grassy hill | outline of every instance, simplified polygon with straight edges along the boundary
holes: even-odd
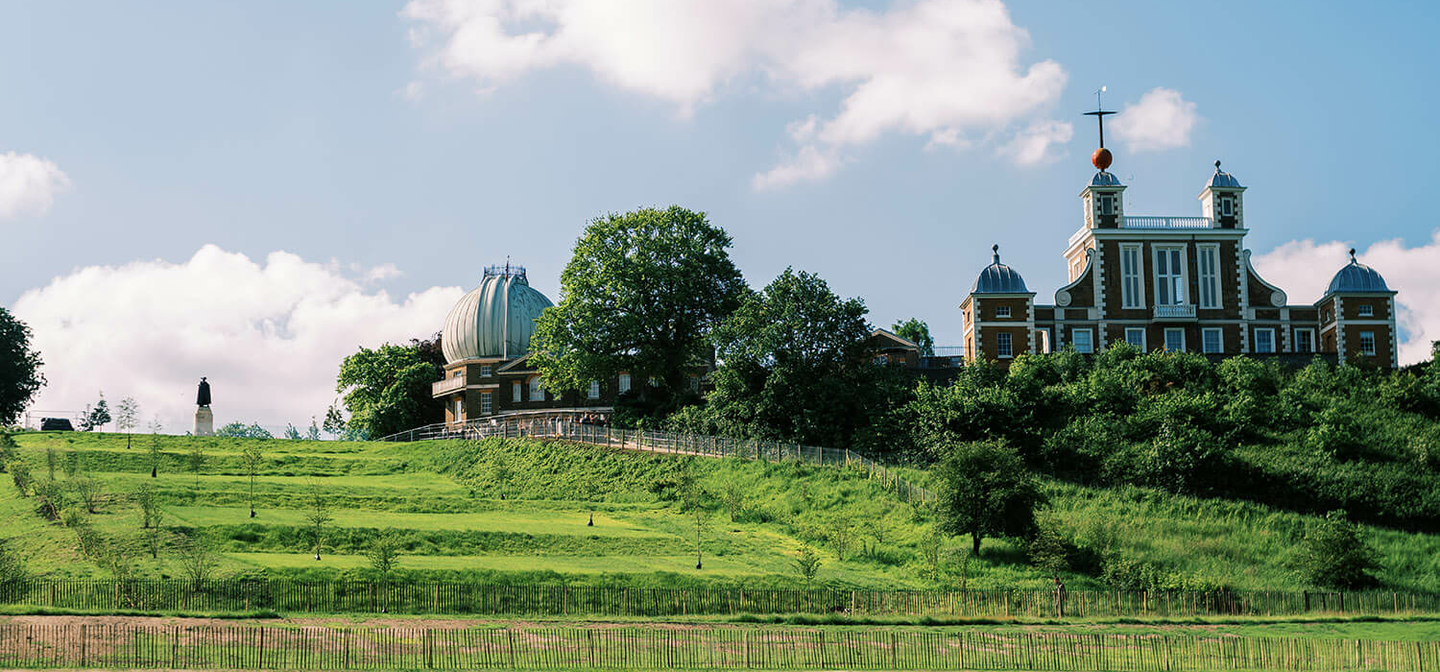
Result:
[[[399,567],[409,575],[520,583],[543,581],[636,586],[737,585],[758,587],[800,585],[793,558],[808,543],[825,558],[817,581],[861,588],[1044,588],[1050,580],[1025,562],[1024,551],[1003,540],[986,540],[981,558],[965,559],[966,538],[945,541],[937,573],[925,548],[935,520],[931,512],[902,503],[861,472],[797,464],[680,457],[529,440],[437,441],[404,444],[136,436],[127,450],[123,434],[32,433],[16,435],[20,454],[36,476],[71,483],[94,478],[105,491],[89,525],[128,547],[137,576],[178,576],[173,537],[157,559],[140,542],[140,513],[130,497],[146,482],[156,489],[170,533],[205,532],[223,554],[222,573],[317,578],[366,575],[366,551],[378,535],[395,532],[405,548]],[[1165,574],[1177,587],[1226,586],[1243,589],[1295,590],[1303,587],[1290,567],[1295,542],[1316,519],[1251,503],[1188,498],[1135,487],[1095,488],[1052,482],[1050,516],[1084,549],[1102,549],[1124,559],[1127,571]],[[22,499],[8,483],[0,491],[3,532],[37,575],[100,578],[112,571],[80,552],[76,534],[39,514],[34,499]],[[1440,536],[1367,528],[1371,541],[1383,552],[1383,583],[1398,590],[1440,592]],[[683,512],[679,494],[690,479],[707,491],[703,570],[695,570],[696,520]],[[317,491],[334,515],[320,560],[314,560],[304,514]],[[250,483],[240,455],[253,444],[265,454],[255,485],[257,518],[248,517]],[[1082,562],[1066,581],[1074,588],[1104,586],[1098,571]],[[198,476],[187,467],[196,448],[206,456]],[[150,477],[152,446],[159,451],[158,475]]]

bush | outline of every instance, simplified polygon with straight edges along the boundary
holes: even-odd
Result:
[[[1373,573],[1379,569],[1377,553],[1364,537],[1359,527],[1347,519],[1344,511],[1337,510],[1329,513],[1326,518],[1307,534],[1303,542],[1299,568],[1307,581],[1315,586],[1338,589],[1355,589],[1373,587],[1378,583]]]

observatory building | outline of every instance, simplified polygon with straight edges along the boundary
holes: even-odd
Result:
[[[1002,262],[998,247],[993,248],[992,263],[981,271],[961,305],[964,321],[964,355],[967,361],[992,360],[1004,366],[1018,354],[1048,352],[1070,346],[1080,353],[1094,353],[1122,340],[1146,351],[1160,350],[1204,353],[1218,358],[1239,355],[1280,358],[1304,363],[1317,356],[1338,363],[1366,363],[1383,368],[1397,367],[1395,295],[1380,274],[1355,258],[1355,251],[1333,277],[1323,295],[1310,304],[1291,304],[1285,291],[1265,281],[1252,264],[1243,240],[1248,231],[1243,199],[1247,188],[1216,161],[1215,170],[1200,190],[1198,217],[1128,216],[1124,203],[1125,185],[1109,171],[1112,153],[1103,146],[1103,117],[1112,112],[1096,110],[1101,123],[1101,146],[1091,157],[1097,171],[1079,194],[1083,207],[1083,225],[1069,240],[1064,252],[1069,282],[1054,293],[1054,304],[1039,304],[1018,271]]]
[[[537,370],[530,363],[530,346],[536,320],[544,309],[553,305],[547,297],[529,286],[524,267],[505,265],[485,268],[480,285],[462,297],[447,315],[441,334],[442,351],[445,358],[444,378],[432,384],[432,396],[444,400],[447,424],[488,417],[560,411],[583,412],[599,418],[609,417],[616,395],[629,390],[628,376],[621,375],[618,380],[592,382],[587,390],[557,394],[546,390]]]

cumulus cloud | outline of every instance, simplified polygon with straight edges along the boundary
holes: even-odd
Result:
[[[1073,136],[1073,124],[1049,120],[1036,122],[1015,135],[1012,140],[998,149],[997,154],[1019,165],[1034,165],[1053,162],[1063,157],[1063,144],[1069,142]]]
[[[1185,100],[1179,91],[1158,87],[1143,95],[1138,103],[1126,105],[1113,122],[1114,130],[1132,152],[1155,151],[1189,146],[1191,135],[1200,119],[1196,112],[1197,104]]]
[[[192,423],[195,386],[203,374],[214,384],[216,423],[257,422],[267,426],[304,425],[335,399],[334,382],[340,360],[358,348],[428,336],[439,330],[448,311],[463,291],[456,287],[436,287],[401,298],[361,287],[366,278],[391,277],[395,268],[386,264],[353,280],[334,264],[313,263],[287,252],[272,252],[261,262],[208,244],[183,263],[158,261],[81,268],[21,295],[12,311],[32,328],[49,383],[33,408],[51,410],[77,410],[94,401],[102,389],[111,403],[127,395],[137,398],[147,424],[157,414],[170,432],[187,430]]]
[[[476,80],[482,88],[497,87],[541,68],[581,67],[614,86],[676,104],[682,115],[716,96],[741,76],[758,76],[780,91],[835,89],[844,94],[838,110],[827,116],[810,115],[798,125],[808,131],[801,140],[791,124],[792,147],[778,166],[753,177],[754,187],[767,188],[829,176],[845,159],[844,152],[891,132],[928,137],[933,145],[962,146],[965,131],[996,132],[1056,101],[1068,78],[1063,68],[1050,59],[1026,64],[1020,56],[1029,45],[1028,33],[1014,24],[1000,0],[919,0],[897,3],[885,10],[841,9],[835,0],[615,0],[607,3],[590,0],[480,0],[411,0],[400,13],[413,22],[411,41],[426,52],[425,66],[453,76]]]
[[[0,219],[8,218],[26,214],[44,214],[52,207],[56,194],[68,188],[71,183],[67,175],[52,161],[29,154],[18,154],[12,151],[0,155]]]
[[[1400,331],[1399,360],[1402,365],[1429,359],[1431,341],[1440,340],[1440,294],[1429,290],[1440,284],[1440,230],[1436,230],[1428,244],[1408,247],[1399,239],[1376,242],[1358,254],[1359,260],[1379,272],[1393,291],[1397,289],[1397,325]],[[1338,241],[1318,243],[1312,240],[1290,241],[1253,260],[1258,272],[1267,280],[1286,290],[1292,302],[1312,302],[1322,295],[1334,273],[1347,263],[1350,243]]]

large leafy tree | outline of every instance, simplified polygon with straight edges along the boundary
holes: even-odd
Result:
[[[442,367],[427,356],[418,342],[407,345],[385,344],[376,349],[364,348],[345,358],[341,364],[336,388],[351,416],[348,424],[351,429],[372,439],[442,420],[443,408],[431,395],[431,383],[441,378]]]
[[[742,305],[717,328],[715,336],[716,352],[720,365],[714,374],[715,390],[709,395],[706,412],[723,432],[830,446],[849,446],[857,432],[893,406],[886,398],[892,387],[886,369],[873,365],[865,303],[859,299],[842,299],[817,275],[787,269],[761,291],[749,294]]]
[[[0,307],[0,426],[16,423],[22,411],[46,382],[41,370],[42,362],[39,353],[32,348],[31,341],[32,335],[29,327],[17,319],[6,308]]]
[[[550,390],[577,390],[622,372],[629,372],[642,395],[657,393],[667,399],[685,393],[688,367],[707,358],[707,339],[713,327],[736,307],[745,288],[742,276],[727,254],[732,240],[724,230],[709,223],[705,215],[675,205],[665,209],[647,208],[624,214],[611,214],[593,221],[583,232],[561,277],[561,299],[558,305],[543,312],[537,323],[532,348],[535,363]],[[644,381],[656,380],[656,390],[647,390]]]
[[[918,318],[910,318],[903,321],[894,323],[891,329],[893,333],[916,343],[920,348],[920,356],[934,356],[934,341],[927,324]]]
[[[1016,451],[1001,440],[987,440],[978,442],[950,443],[937,450],[943,457],[938,471],[942,484],[938,510],[942,529],[951,534],[968,534],[972,537],[973,554],[979,556],[982,539],[987,536],[1027,538],[1036,530],[1035,511],[1045,500],[1035,478]]]

